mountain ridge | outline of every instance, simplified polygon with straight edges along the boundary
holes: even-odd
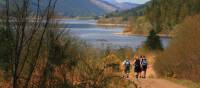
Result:
[[[134,8],[129,9],[124,11],[118,12],[109,13],[105,16],[112,17],[117,17],[121,16],[125,18],[129,17],[130,16],[143,16],[145,13],[147,7],[150,6],[151,1],[150,3],[150,1],[146,3],[138,6]]]
[[[115,0],[100,0],[98,1],[103,1],[108,3],[118,8],[117,10],[119,11],[123,11],[128,10],[139,6],[142,4],[138,4],[129,2],[118,2]]]
[[[89,0],[58,0],[56,4],[56,6],[55,11],[56,11],[58,15],[71,17],[82,16],[99,16],[110,12],[109,10],[103,9],[99,7],[94,4]],[[49,0],[42,0],[41,3],[41,4],[44,8],[46,4]],[[35,8],[34,3],[38,3],[34,0],[32,0],[32,8]]]
[[[125,3],[121,3],[117,2],[114,0],[111,1],[113,2],[109,2],[106,0],[58,0],[56,6],[55,10],[57,14],[57,15],[70,17],[83,16],[100,16],[113,12],[118,11],[122,11],[127,10],[135,7],[139,5],[137,4]],[[30,7],[32,10],[36,10],[37,8],[37,0],[30,0]],[[49,0],[40,0],[40,2],[41,8],[45,8],[47,5]],[[5,0],[0,0],[0,6],[1,8],[4,4],[5,6]]]

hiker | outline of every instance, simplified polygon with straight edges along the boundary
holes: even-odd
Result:
[[[142,74],[143,72],[142,77],[142,78],[146,78],[147,64],[148,66],[147,60],[145,56],[143,56],[142,59],[141,63],[142,67]]]
[[[143,58],[142,54],[139,58],[140,63],[139,67],[140,65],[140,69],[138,75],[139,78],[142,78],[142,63],[141,63]]]
[[[141,71],[140,59],[138,58],[137,57],[134,63],[134,67],[135,77],[137,80],[139,76]]]
[[[125,66],[124,70],[125,76],[123,77],[128,78],[129,78],[130,68],[130,60],[129,62],[128,58],[123,62],[124,68]]]

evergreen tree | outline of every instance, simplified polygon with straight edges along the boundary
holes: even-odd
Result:
[[[149,37],[148,35],[147,40],[145,43],[146,47],[150,50],[163,50],[162,45],[160,39],[159,35],[158,37],[155,31],[153,30],[152,29],[149,33]]]

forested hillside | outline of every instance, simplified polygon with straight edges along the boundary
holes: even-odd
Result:
[[[150,2],[147,3],[142,5],[141,5],[135,8],[132,8],[132,9],[120,12],[114,12],[107,15],[109,17],[117,17],[121,16],[125,18],[125,17],[136,16],[143,16],[145,13],[146,9],[150,4]]]
[[[156,30],[157,33],[170,35],[173,31],[172,31],[175,26],[180,23],[185,19],[185,17],[194,15],[200,12],[200,0],[151,0],[145,4],[133,9],[122,12],[115,12],[107,15],[105,16],[109,18],[112,17],[123,17],[123,21],[124,20],[129,22],[129,26],[125,28],[125,31],[128,30],[128,32],[132,32],[134,34],[138,34],[136,33],[142,34],[146,33],[152,29]],[[148,24],[147,28],[146,26],[142,26],[145,28],[137,27],[140,25],[145,25]],[[135,30],[140,31],[144,31],[142,32],[136,32]],[[141,21],[141,16],[143,16],[142,19]],[[149,26],[150,23],[151,26]]]
[[[110,13],[107,14],[103,17],[98,20],[98,23],[108,23],[117,24],[121,24],[128,23],[128,25],[130,26],[126,27],[125,31],[127,31],[127,27],[129,31],[127,32],[130,32],[133,28],[133,23],[137,23],[132,21],[134,20],[135,21],[135,19],[132,18],[134,18],[141,17],[139,16],[144,16],[146,11],[146,9],[150,4],[150,2],[148,2],[142,5],[140,5],[134,8],[128,10],[122,11],[117,11]],[[131,25],[132,27],[130,27]]]
[[[159,32],[164,29],[165,30],[171,30],[174,26],[182,21],[186,16],[190,16],[200,12],[200,0],[152,0],[152,3],[150,7],[148,8],[147,9],[147,15],[146,13],[147,18],[148,18],[155,29]]]

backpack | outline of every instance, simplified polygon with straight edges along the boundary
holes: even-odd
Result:
[[[142,59],[142,63],[141,61],[142,66],[147,66],[147,60],[146,59]]]
[[[125,66],[128,67],[130,66],[130,62],[129,61],[125,61]]]
[[[140,67],[140,60],[138,58],[135,62],[134,66],[136,67]]]

